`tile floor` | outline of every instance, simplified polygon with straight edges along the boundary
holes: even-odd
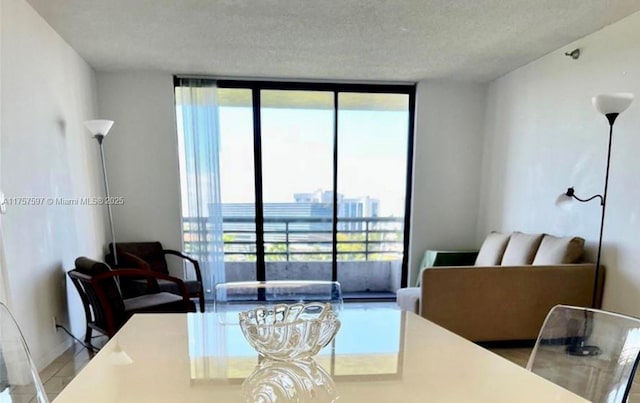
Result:
[[[53,401],[62,390],[90,360],[96,354],[91,352],[75,341],[73,345],[67,350],[40,373],[40,376],[49,400]],[[99,348],[106,344],[108,338],[101,336],[93,339],[92,344]]]

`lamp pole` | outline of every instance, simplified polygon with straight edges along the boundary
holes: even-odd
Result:
[[[110,195],[108,183],[107,173],[104,152],[103,142],[105,135],[99,134],[94,135],[99,145],[100,154],[102,166],[103,179],[106,198],[105,203],[107,207],[111,238],[113,249],[114,262],[117,267],[118,261],[116,244],[116,240],[114,228],[112,211]]]
[[[607,199],[610,165],[612,142],[613,125],[619,113],[610,113],[605,115],[609,123],[609,130],[608,147],[606,168],[604,190],[601,202],[601,207],[602,207],[600,228],[596,262],[595,280],[595,284],[592,297],[592,304],[595,308],[595,304],[597,295],[597,283],[599,279],[599,274],[601,261],[601,257],[604,225]]]
[[[103,179],[105,195],[106,199],[104,204],[106,204],[108,213],[108,217],[110,228],[111,241],[113,246],[113,250],[114,262],[117,267],[118,263],[116,242],[110,196],[105,159],[104,153],[103,142],[114,122],[109,120],[92,120],[84,122],[84,123],[87,128],[93,135],[93,136],[98,142],[99,146],[102,168]]]

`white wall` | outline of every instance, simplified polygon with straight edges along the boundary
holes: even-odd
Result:
[[[24,0],[3,0],[1,20],[1,132],[2,136],[1,161],[1,187],[7,197],[71,198],[100,195],[97,146],[81,123],[96,116],[96,90],[94,72]],[[105,236],[102,209],[88,206],[50,206],[46,203],[42,206],[8,206],[7,214],[2,217],[8,287],[10,291],[9,304],[23,330],[37,364],[42,367],[59,355],[70,343],[69,336],[53,330],[52,320],[55,315],[62,324],[70,325],[78,336],[84,334],[84,313],[75,289],[66,279],[65,271],[73,268],[74,259],[80,255],[99,257]]]
[[[411,236],[409,286],[415,283],[419,264],[425,249],[461,249],[476,248],[477,207],[480,181],[486,87],[482,84],[426,80],[419,83],[417,91],[416,124],[414,154],[414,176]]]
[[[165,247],[180,250],[182,246],[179,169],[173,77],[167,73],[138,72],[134,73],[97,73],[100,112],[103,117],[116,121],[104,143],[111,196],[124,196],[124,205],[113,207],[114,224],[117,242],[146,241],[160,240]]]
[[[6,260],[5,256],[2,225],[2,221],[0,217],[0,301],[6,304],[8,303],[7,280]],[[2,96],[1,98],[2,90],[2,52],[0,51],[0,151],[2,148]],[[1,50],[1,42],[2,31],[1,27],[2,17],[2,0],[0,0],[0,48]],[[0,191],[2,188],[1,154],[0,152]],[[0,199],[4,197],[0,192]]]
[[[554,206],[555,198],[569,186],[574,185],[579,195],[590,196],[603,190],[607,145],[608,122],[591,106],[591,96],[604,92],[627,91],[640,95],[640,15],[637,13],[502,77],[491,84],[488,95],[481,203],[479,211],[478,238],[482,237],[490,230],[545,232],[560,235],[577,235],[586,238],[590,247],[590,257],[594,258],[599,229],[600,209],[597,202],[587,204],[573,203],[567,211]],[[617,121],[614,134],[608,204],[604,238],[603,261],[608,267],[604,298],[604,308],[640,316],[640,244],[636,241],[640,230],[640,188],[636,185],[640,172],[640,161],[637,156],[640,149],[640,103],[636,102]],[[573,60],[562,54],[579,46],[583,52],[579,60]]]
[[[105,142],[105,149],[111,194],[125,197],[125,205],[113,207],[117,241],[160,240],[168,247],[181,248],[180,215],[180,191],[174,97],[172,76],[165,73],[138,72],[134,73],[97,73],[100,115],[116,122]],[[483,121],[486,86],[472,83],[425,81],[418,85],[416,120],[414,195],[411,256],[410,266],[415,270],[426,248],[477,248],[476,237],[478,190],[480,178]],[[409,282],[415,282],[415,272]]]

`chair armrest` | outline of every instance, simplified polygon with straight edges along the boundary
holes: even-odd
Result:
[[[166,255],[171,255],[179,257],[187,260],[192,263],[193,268],[198,282],[202,283],[202,277],[199,262],[195,259],[179,251],[167,249],[164,249],[163,252]]]
[[[117,270],[103,273],[93,276],[91,281],[97,284],[101,281],[109,278],[118,277],[144,277],[155,280],[160,279],[170,281],[174,283],[178,286],[181,295],[187,304],[190,301],[185,284],[181,279],[157,272],[137,269],[119,269]]]

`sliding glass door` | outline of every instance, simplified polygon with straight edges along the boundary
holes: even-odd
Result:
[[[362,85],[237,81],[217,81],[219,154],[220,210],[222,214],[222,238],[224,245],[224,274],[214,281],[291,280],[339,280],[346,296],[365,298],[393,297],[397,289],[406,283],[408,234],[411,174],[413,115],[415,87],[400,85]],[[185,247],[189,241],[189,230],[185,227]]]
[[[352,296],[371,297],[383,297],[400,287],[404,249],[405,205],[406,201],[408,133],[410,119],[408,94],[348,92],[338,94],[338,166],[337,187],[339,196],[337,222],[337,280],[346,286],[352,286]]]
[[[267,280],[331,280],[332,276],[333,214],[332,190],[333,186],[334,111],[333,92],[315,91],[261,90],[260,99],[262,154],[262,190],[263,196],[265,276]]]

